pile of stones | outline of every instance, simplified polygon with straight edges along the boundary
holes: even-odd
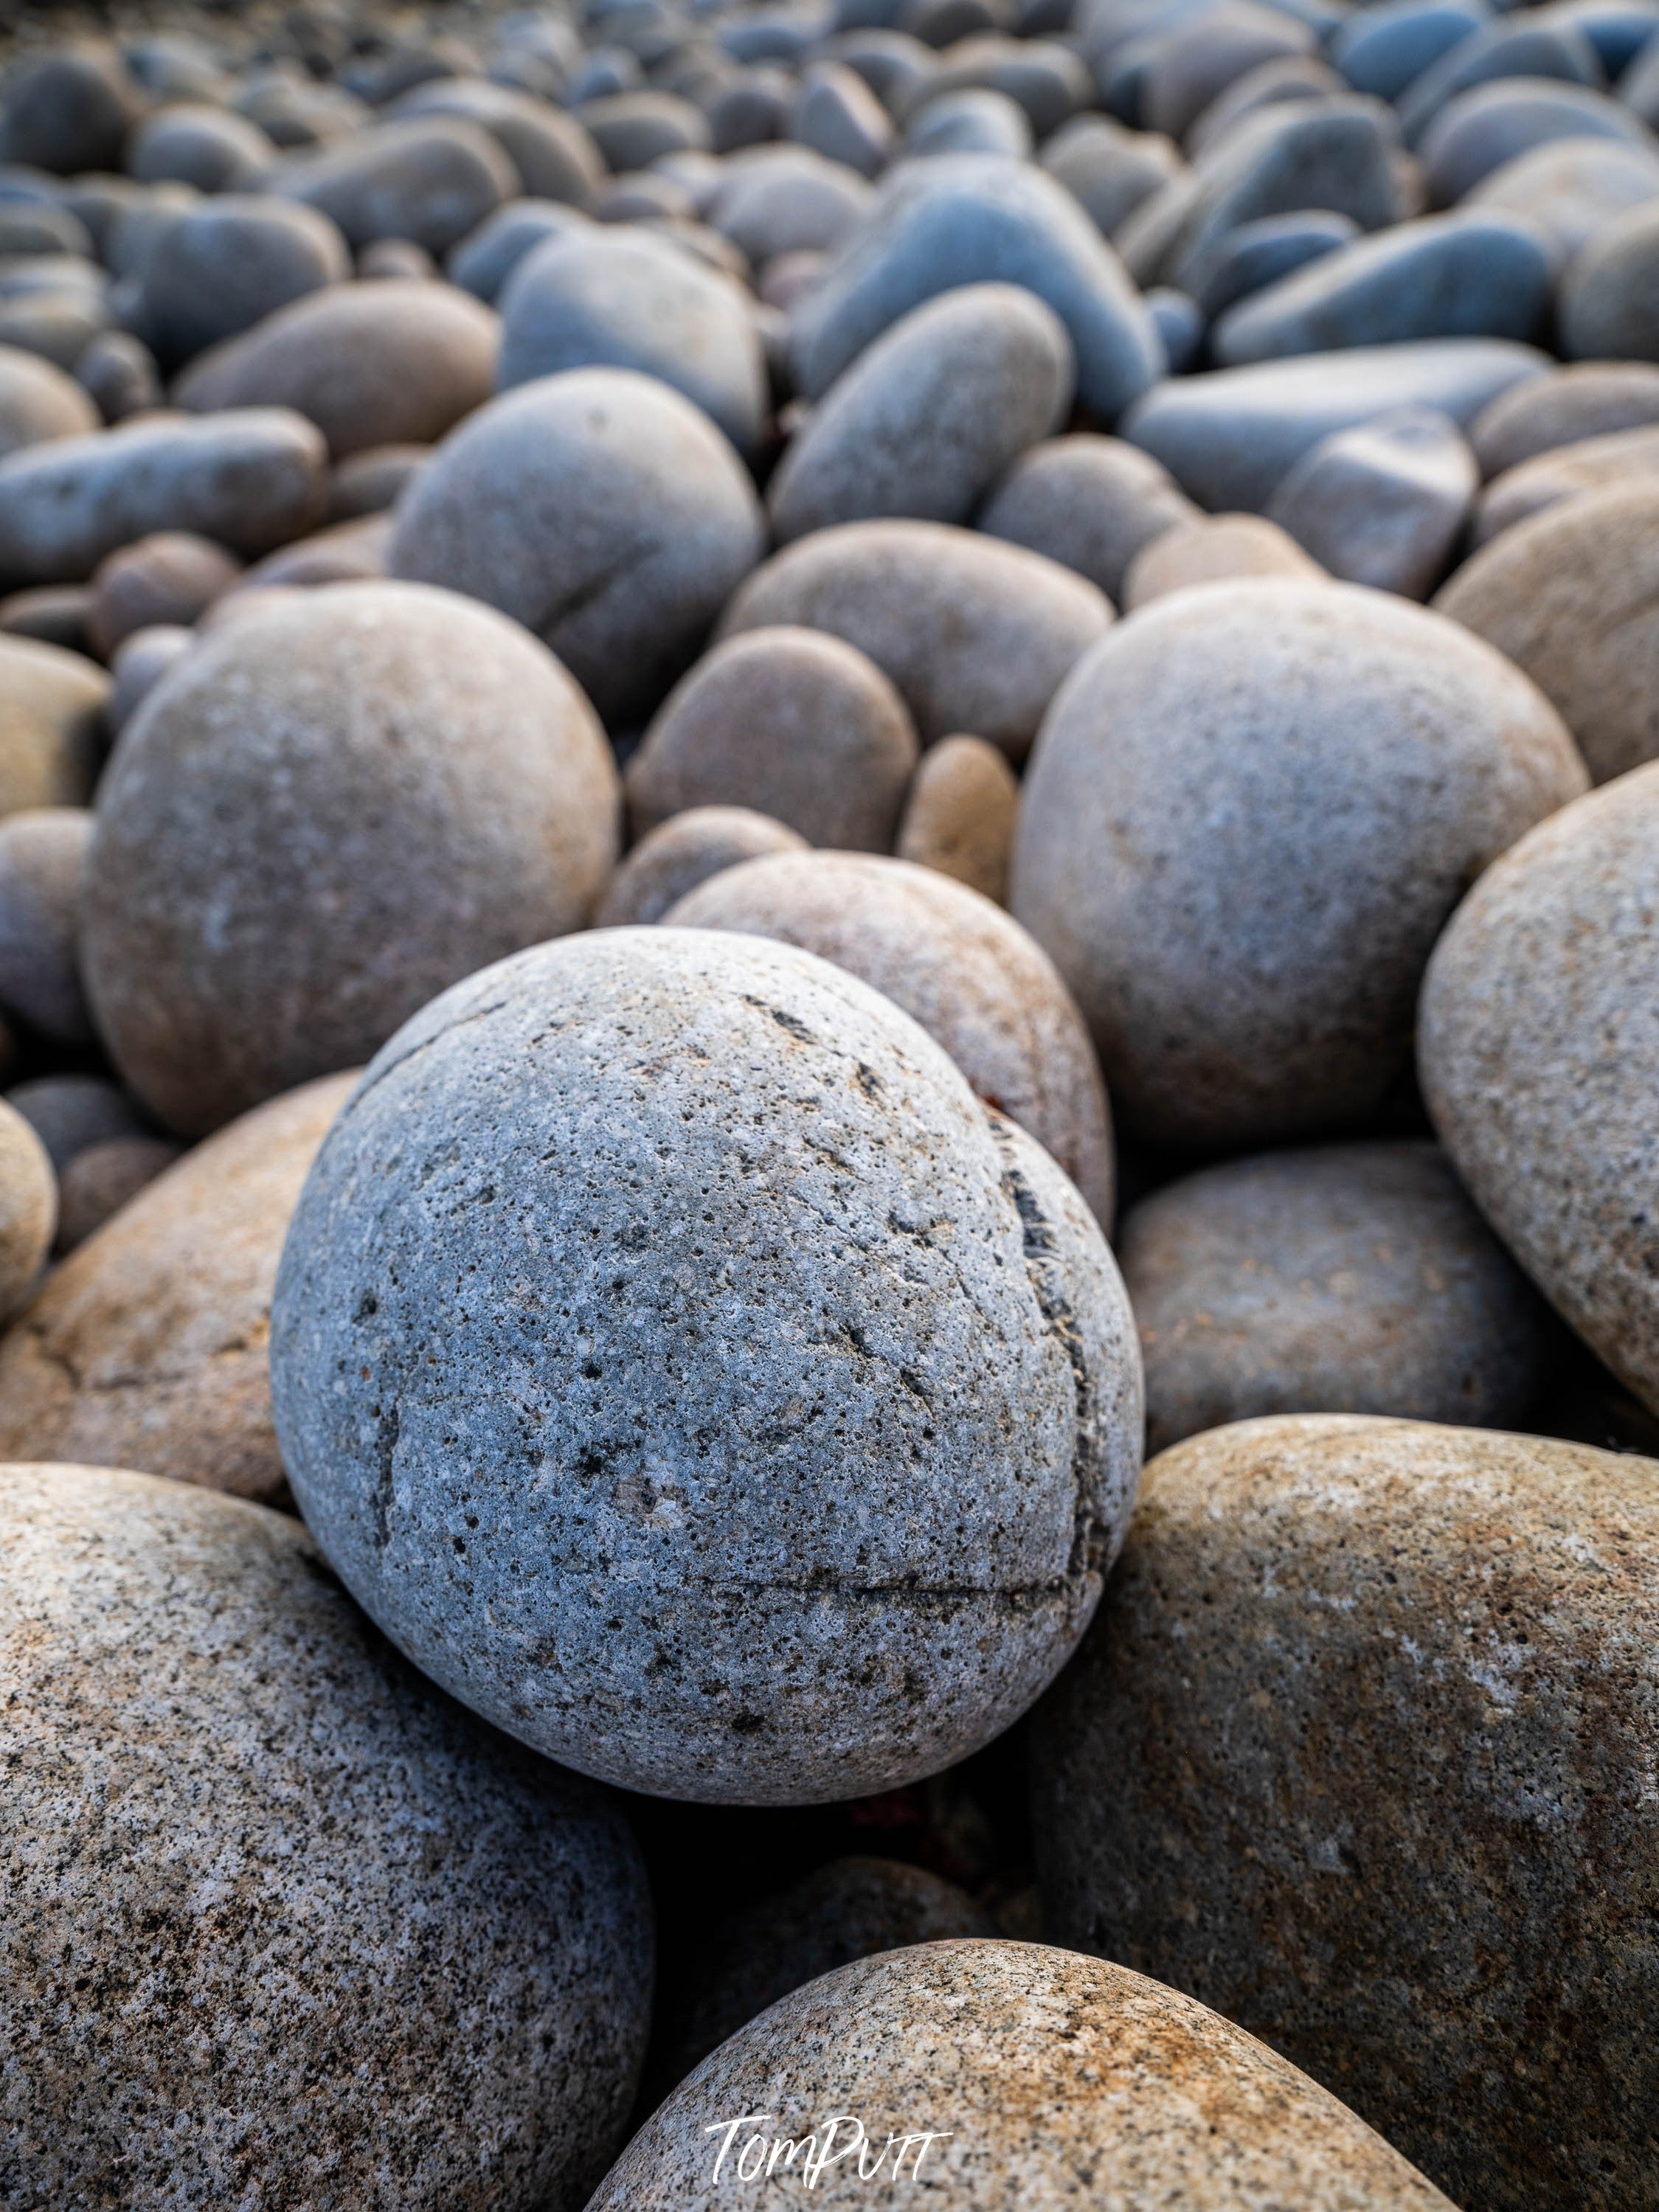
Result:
[[[1659,2164],[1659,0],[629,0],[398,10],[325,0],[199,12],[15,10],[0,79],[0,2206],[319,2212],[676,2212],[752,2203],[1235,2212],[1655,2212]]]

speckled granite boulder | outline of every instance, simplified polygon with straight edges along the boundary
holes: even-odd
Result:
[[[744,1802],[827,1802],[895,1785],[944,1767],[1008,1726],[1063,1663],[1089,1617],[1133,1497],[1141,1425],[1138,1354],[1115,1268],[1084,1200],[1036,1145],[979,1103],[938,1045],[866,984],[793,947],[708,931],[597,932],[525,952],[443,994],[380,1054],[319,1154],[291,1225],[273,1310],[272,1379],[279,1438],[301,1507],[347,1585],[427,1672],[512,1733],[581,1770],[683,1798]]]
[[[614,864],[617,830],[617,775],[591,708],[562,668],[526,633],[478,604],[423,587],[368,582],[302,593],[250,612],[202,642],[147,696],[100,785],[82,903],[82,969],[95,1020],[118,1069],[152,1112],[180,1133],[199,1134],[298,1082],[364,1060],[407,1016],[460,974],[585,922]]]
[[[1659,1149],[1647,1101],[1659,1071],[1659,956],[1650,917],[1653,855],[1659,829],[1659,763],[1620,777],[1540,825],[1485,877],[1454,916],[1427,969],[1419,1014],[1419,1062],[1426,1099],[1443,1139],[1482,1210],[1567,1320],[1649,1407],[1659,1410],[1659,1243],[1653,1205]]]
[[[1486,1427],[1516,1426],[1528,1412],[1541,1375],[1549,1328],[1541,1302],[1477,1212],[1437,1146],[1395,1140],[1279,1152],[1208,1169],[1165,1186],[1132,1208],[1124,1219],[1117,1247],[1140,1337],[1146,1381],[1148,1451],[1158,1452],[1191,1434],[1249,1417],[1285,1413],[1379,1413]]]
[[[750,805],[786,823],[809,844],[879,853],[889,852],[918,752],[915,729],[899,692],[866,653],[825,631],[780,623],[731,635],[705,653],[669,695],[629,763],[625,778],[630,817],[636,830],[650,829],[689,808],[715,805]]]
[[[721,635],[775,625],[802,625],[841,636],[875,661],[902,694],[924,744],[955,732],[985,737],[1017,761],[1024,759],[1054,692],[1083,653],[1111,623],[1114,610],[1095,586],[1042,556],[969,531],[923,521],[888,520],[849,524],[813,533],[768,560],[736,592],[721,619]]]
[[[1019,802],[1019,784],[1002,752],[981,738],[960,735],[944,738],[928,749],[918,766],[908,794],[895,848],[899,858],[939,871],[1005,906],[1006,902],[1007,872]]]
[[[691,1999],[671,2026],[669,2047],[659,2069],[667,2087],[678,2082],[709,2053],[771,2005],[803,1985],[857,1960],[923,1943],[993,1935],[990,1919],[963,1890],[923,1868],[876,1857],[848,1856],[819,1867],[780,1893],[726,1917],[708,1932],[684,1977]]]
[[[767,854],[809,850],[806,840],[782,822],[750,808],[734,805],[696,805],[672,816],[647,833],[620,863],[593,920],[601,927],[653,923],[662,919],[676,902],[719,871]]]
[[[356,1079],[352,1073],[328,1077],[270,1101],[210,1138],[81,1243],[0,1343],[0,1454],[45,1453],[94,1465],[136,1468],[271,1504],[286,1498],[286,1482],[271,1422],[266,1352],[271,1291],[288,1220],[315,1152]],[[82,1151],[80,1159],[146,1139],[118,1137]]]
[[[1108,1230],[1114,1212],[1114,1158],[1106,1096],[1091,1043],[1074,1003],[1046,955],[1004,909],[962,884],[901,860],[842,853],[818,853],[756,860],[720,874],[683,898],[665,919],[672,926],[739,931],[795,945],[851,972],[894,1001],[943,1046],[980,1097],[1020,1124],[1064,1168]]]
[[[1198,2212],[1446,2212],[1446,2200],[1360,2120],[1282,2058],[1199,2003],[1120,1966],[1039,1945],[958,1939],[858,1960],[784,1998],[710,2057],[643,2127],[597,2191],[588,2212],[709,2212],[793,2198],[811,2160],[813,2195],[829,2206],[895,2209],[932,2197],[961,2212],[1055,2212],[1089,2201],[1140,2212],[1170,2205]],[[756,2187],[770,2159],[774,2178]]]
[[[1659,754],[1659,691],[1653,682],[1653,658],[1659,633],[1659,483],[1635,481],[1548,508],[1487,543],[1457,570],[1436,597],[1436,608],[1494,646],[1527,673],[1560,712],[1597,783],[1615,778]]]
[[[1167,1979],[1267,2039],[1342,2096],[1462,2203],[1524,2212],[1549,2203],[1624,2212],[1650,2195],[1659,1963],[1648,1936],[1659,1863],[1659,1806],[1643,1784],[1659,1750],[1659,1465],[1552,1440],[1331,1415],[1249,1422],[1191,1439],[1155,1462],[1098,1626],[1040,1717],[1034,1753],[1035,1823],[1051,1931]]]
[[[27,809],[84,805],[88,800],[104,749],[102,712],[111,688],[108,675],[81,654],[31,639],[0,635],[0,817]]]
[[[586,369],[540,380],[488,404],[445,441],[400,507],[391,561],[393,574],[467,592],[500,608],[542,638],[569,668],[607,720],[626,721],[650,713],[697,650],[723,603],[763,556],[764,536],[759,501],[734,450],[697,407],[653,379],[621,369]]]
[[[1558,715],[1527,678],[1443,619],[1385,594],[1331,583],[1274,580],[1209,586],[1173,594],[1112,632],[1078,667],[1050,709],[1024,788],[1011,891],[1013,911],[1051,954],[1090,1022],[1116,1110],[1161,1145],[1241,1147],[1340,1127],[1372,1109],[1407,1063],[1417,988],[1437,936],[1470,878],[1535,822],[1583,790],[1585,771]]]
[[[351,1606],[298,1523],[255,1506],[139,1474],[64,1466],[10,1466],[0,1472],[0,1536],[8,1593],[0,1644],[15,1703],[1,1860],[11,1905],[0,1941],[0,2037],[12,2086],[7,2185],[21,2203],[222,2207],[234,2201],[404,2208],[410,2212],[574,2212],[616,2142],[642,2051],[651,1970],[650,1911],[642,1869],[622,1814],[599,1794],[491,1735],[419,1679]]]
[[[15,1107],[0,1100],[0,1322],[9,1319],[27,1296],[51,1249],[57,1221],[57,1189],[52,1161],[38,1135]]]

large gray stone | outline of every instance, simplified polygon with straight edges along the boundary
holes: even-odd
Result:
[[[459,975],[524,945],[581,926],[601,891],[616,854],[616,775],[592,712],[562,668],[515,624],[459,596],[405,585],[349,584],[280,600],[217,630],[159,683],[129,724],[101,784],[82,907],[82,961],[94,1018],[115,1063],[153,1113],[184,1133],[200,1133],[307,1078],[360,1063],[414,1010]]]
[[[1114,618],[1111,605],[1093,585],[1041,556],[976,532],[927,522],[877,520],[815,532],[767,561],[737,592],[721,621],[722,635],[784,623],[824,629],[859,647],[890,678],[906,701],[925,744],[950,734],[982,735],[1018,761],[1024,757],[1054,690],[1083,652],[1100,636]]]
[[[785,252],[834,250],[852,230],[872,201],[872,188],[857,173],[798,146],[767,146],[726,163],[708,213],[711,223],[758,268]]]
[[[1559,1310],[1650,1407],[1659,1408],[1659,1258],[1653,1199],[1659,1164],[1649,1104],[1659,1052],[1650,904],[1652,853],[1659,815],[1659,763],[1626,774],[1540,826],[1480,883],[1453,919],[1429,966],[1419,1014],[1419,1056],[1425,1097],[1443,1139],[1480,1206]]]
[[[1544,374],[1553,364],[1541,352],[1503,340],[1439,340],[1258,364],[1165,382],[1133,410],[1121,429],[1125,438],[1154,455],[1195,500],[1210,509],[1261,510],[1291,465],[1327,436],[1405,405],[1429,405],[1464,424],[1500,394]]]
[[[1049,711],[1026,782],[1012,879],[1012,909],[1054,959],[1090,1022],[1116,1111],[1161,1145],[1242,1147],[1344,1125],[1371,1110],[1408,1064],[1415,994],[1436,939],[1469,879],[1534,823],[1585,788],[1584,768],[1559,716],[1528,679],[1453,623],[1389,595],[1332,583],[1270,580],[1179,592],[1120,627],[1081,662]]]
[[[251,119],[210,104],[188,101],[170,104],[152,111],[135,129],[124,152],[127,173],[143,183],[182,182],[206,193],[236,192],[253,186],[277,159],[277,148]]]
[[[781,544],[838,524],[884,517],[910,517],[945,523],[966,523],[988,488],[1024,451],[1060,428],[1069,411],[1073,382],[1073,350],[1063,324],[1030,293],[1006,284],[975,284],[949,292],[913,310],[886,331],[842,374],[791,442],[769,486],[768,502],[775,540]]]
[[[335,460],[386,443],[432,443],[487,400],[492,388],[501,327],[494,312],[454,286],[428,281],[382,280],[336,284],[268,314],[253,328],[200,356],[179,381],[174,396],[180,405],[210,415],[231,408],[282,406],[304,416],[321,428]]]
[[[333,220],[355,250],[382,239],[408,239],[440,258],[521,189],[517,172],[490,132],[465,118],[434,117],[376,124],[327,149],[296,158],[269,176],[267,190],[317,208]]]
[[[518,1753],[434,1691],[364,1623],[292,1518],[147,1475],[64,1466],[10,1466],[0,1474],[0,1537],[6,1555],[5,1671],[21,1709],[1,1850],[9,1895],[0,2023],[15,2096],[8,2185],[34,2203],[167,2202],[184,2211],[280,2189],[295,2203],[574,2212],[617,2140],[642,2054],[651,1978],[650,1911],[643,1869],[620,1810],[585,1785]]]
[[[1458,337],[1533,339],[1543,330],[1553,290],[1553,263],[1547,240],[1524,219],[1498,211],[1474,211],[1423,218],[1345,246],[1244,300],[1224,314],[1212,333],[1212,349],[1223,368],[1293,355]]]
[[[937,872],[892,858],[823,852],[757,859],[722,872],[689,893],[663,919],[672,927],[732,930],[793,944],[848,970],[894,1001],[944,1047],[979,1097],[1024,1127],[1065,1170],[1109,1232],[1114,1212],[1114,1163],[1109,1109],[1094,1050],[1075,1004],[1047,956],[1011,916],[988,898]]]
[[[1115,1267],[1084,1201],[1039,1146],[981,1105],[938,1045],[867,985],[793,947],[712,931],[590,932],[486,969],[428,1006],[377,1058],[319,1153],[289,1231],[272,1316],[272,1382],[280,1442],[301,1507],[346,1584],[427,1672],[512,1733],[582,1770],[678,1797],[759,1804],[835,1800],[908,1782],[946,1765],[1006,1728],[1063,1664],[1091,1611],[1134,1491],[1140,1419],[1139,1362]]]
[[[242,555],[257,555],[295,537],[322,517],[327,497],[326,447],[313,424],[285,407],[242,408],[198,419],[182,415],[154,415],[106,431],[56,440],[15,453],[0,464],[0,578],[13,585],[84,580],[109,553],[154,532],[184,531],[218,540]]]
[[[806,2176],[816,2199],[842,2212],[859,2205],[889,2212],[931,2195],[958,2212],[1065,2212],[1082,2200],[1132,2208],[1177,2204],[1186,2212],[1258,2212],[1284,2205],[1388,2212],[1447,2212],[1447,2200],[1352,2113],[1266,2046],[1185,1996],[1116,1966],[1039,1945],[960,1939],[896,1951],[848,1965],[781,2000],[702,2064],[642,2128],[597,2192],[589,2212],[722,2212],[756,2199],[753,2175]],[[781,2201],[795,2192],[780,2178],[759,2194]]]
[[[510,161],[525,194],[546,201],[586,206],[605,179],[605,164],[589,133],[574,116],[507,84],[471,76],[429,82],[401,96],[392,111],[398,118],[441,116],[457,117],[477,123],[495,138]]]
[[[871,210],[836,252],[821,283],[801,305],[795,317],[793,356],[798,384],[808,398],[817,398],[855,358],[897,319],[938,294],[972,283],[1012,283],[1036,294],[1066,324],[1075,355],[1078,398],[1101,416],[1113,419],[1149,387],[1158,373],[1158,349],[1146,312],[1110,248],[1064,188],[1029,164],[994,156],[958,154],[902,166],[882,186]]]
[[[1455,424],[1436,410],[1412,407],[1376,417],[1371,422],[1334,434],[1301,458],[1276,489],[1268,513],[1324,569],[1342,580],[1424,599],[1443,576],[1467,523],[1479,483],[1478,465]]]
[[[1088,114],[1069,122],[1038,150],[1037,163],[1078,199],[1103,235],[1110,239],[1134,211],[1184,167],[1179,152],[1171,142],[1153,133],[1132,131],[1104,115]]]
[[[690,256],[668,238],[633,226],[592,225],[546,241],[520,260],[499,296],[503,324],[497,386],[504,390],[560,372],[596,368],[623,368],[653,377],[681,392],[720,428],[741,453],[753,453],[762,438],[769,410],[765,359],[751,304],[739,283]]]
[[[266,196],[228,194],[204,206],[179,213],[161,228],[144,261],[141,283],[144,329],[159,355],[168,363],[181,362],[221,341],[236,336],[289,303],[350,275],[349,252],[337,228],[320,211]]]
[[[491,402],[447,438],[399,506],[390,559],[393,574],[449,586],[498,606],[550,645],[609,720],[636,720],[652,710],[697,651],[720,609],[762,556],[764,537],[759,500],[735,452],[708,417],[676,391],[633,371],[592,368],[542,380]]]
[[[1384,1419],[1309,1416],[1246,1422],[1189,1439],[1150,1465],[1127,1546],[1091,1636],[1037,1722],[1032,1814],[1046,1908],[1054,1936],[1170,1980],[1300,2063],[1419,2162],[1461,2204],[1526,2212],[1549,2203],[1624,2212],[1650,2195],[1659,1965],[1647,1932],[1659,1865],[1659,1808],[1644,1785],[1659,1737],[1659,1463],[1545,1439]]]
[[[1421,1141],[1388,1141],[1285,1150],[1205,1170],[1164,1187],[1128,1212],[1117,1245],[1139,1334],[1146,1378],[1148,1451],[1158,1452],[1195,1432],[1267,1414],[1314,1412],[1388,1414],[1486,1428],[1517,1427],[1531,1409],[1550,1342],[1542,1303],[1477,1212],[1438,1146]]]
[[[143,106],[138,87],[125,70],[114,48],[102,41],[87,40],[72,42],[25,63],[9,77],[0,122],[0,160],[63,174],[118,169],[126,137]]]

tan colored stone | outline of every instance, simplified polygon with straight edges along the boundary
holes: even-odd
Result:
[[[1477,547],[1531,518],[1569,501],[1604,491],[1659,483],[1659,422],[1588,438],[1547,450],[1502,472],[1489,483],[1477,504],[1472,532]]]
[[[91,1465],[131,1466],[269,1503],[286,1496],[286,1481],[272,1427],[266,1357],[270,1297],[288,1220],[314,1153],[356,1079],[350,1073],[326,1078],[267,1103],[196,1147],[87,1238],[58,1269],[0,1346],[0,1454],[70,1456]]]
[[[1156,536],[1131,561],[1123,582],[1124,611],[1132,611],[1172,592],[1209,583],[1264,577],[1319,578],[1326,573],[1279,524],[1264,516],[1242,514],[1206,516],[1176,525]]]
[[[1149,1466],[1127,1545],[1090,1638],[1039,1717],[1034,1748],[1035,1829],[1051,1934],[1166,1979],[1266,2039],[1350,2103],[1460,2203],[1488,2212],[1627,2212],[1652,2202],[1654,2112],[1659,2110],[1659,1959],[1650,1938],[1659,1850],[1659,1463],[1553,1440],[1325,1415],[1252,1421],[1189,1439]]]
[[[660,921],[675,902],[719,871],[768,854],[809,850],[806,840],[775,817],[742,806],[702,805],[675,814],[647,833],[621,862],[594,917],[595,927],[649,924]]]
[[[79,654],[29,639],[0,635],[0,817],[29,808],[86,805],[103,751],[101,714],[111,685],[106,672]]]
[[[1006,902],[1008,868],[1018,808],[1019,784],[1001,750],[981,738],[960,735],[944,738],[924,753],[911,784],[895,847],[899,857],[952,878],[1004,906]]]
[[[58,1194],[52,1162],[37,1134],[15,1109],[0,1100],[0,1322],[7,1321],[27,1297],[50,1250],[57,1219]]]

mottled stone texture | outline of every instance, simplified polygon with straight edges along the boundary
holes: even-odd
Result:
[[[343,1579],[421,1667],[490,1719],[581,1770],[666,1795],[732,1802],[840,1800],[934,1772],[998,1734],[1044,1688],[1083,1632],[1127,1514],[1139,1462],[1139,1365],[1117,1271],[1083,1199],[1035,1142],[981,1105],[938,1045],[869,986],[793,946],[719,933],[661,928],[597,932],[532,950],[458,985],[408,1024],[376,1060],[324,1146],[295,1212],[273,1304],[272,1380],[279,1439],[300,1504]]]
[[[1486,2212],[1533,2212],[1544,2204],[1625,2212],[1655,2202],[1659,1875],[1659,1464],[1553,1441],[1370,1419],[1306,1416],[1249,1422],[1191,1439],[1152,1462],[1123,1558],[1092,1634],[1037,1721],[1035,1811],[1049,1931],[1180,1986],[1267,2040],[1350,2102],[1463,2205]]]
[[[348,1601],[297,1523],[253,1505],[138,1474],[65,1466],[0,1468],[0,1664],[6,1686],[7,1787],[0,1797],[0,2199],[9,2205],[307,2212],[556,2212],[579,2205],[621,2129],[644,2039],[652,1951],[643,1872],[622,1816],[599,1794],[483,1730],[402,1662]]]
[[[804,2201],[805,2149],[787,2166],[787,2142],[823,2133],[830,2115],[849,2115],[866,2131],[863,2178],[852,2126],[844,2120],[833,2148],[853,2154],[821,2167],[812,2194],[829,2207],[894,2208],[937,2204],[957,2212],[1070,2212],[1080,2206],[1206,2212],[1445,2212],[1446,2199],[1349,2111],[1250,2036],[1186,1997],[1117,1966],[1044,1946],[957,1939],[895,1952],[848,1966],[785,1998],[713,2055],[642,2128],[595,2195],[588,2212],[719,2212],[728,2207],[781,2208]],[[925,2130],[942,2137],[924,2149],[920,2182],[911,2147],[895,2181],[895,2150]],[[718,2182],[713,2179],[725,2126],[748,2113],[757,2118],[736,2130]],[[787,2145],[764,2176],[766,2152],[780,2137]],[[744,2155],[763,2178],[739,2179],[736,2165]]]

